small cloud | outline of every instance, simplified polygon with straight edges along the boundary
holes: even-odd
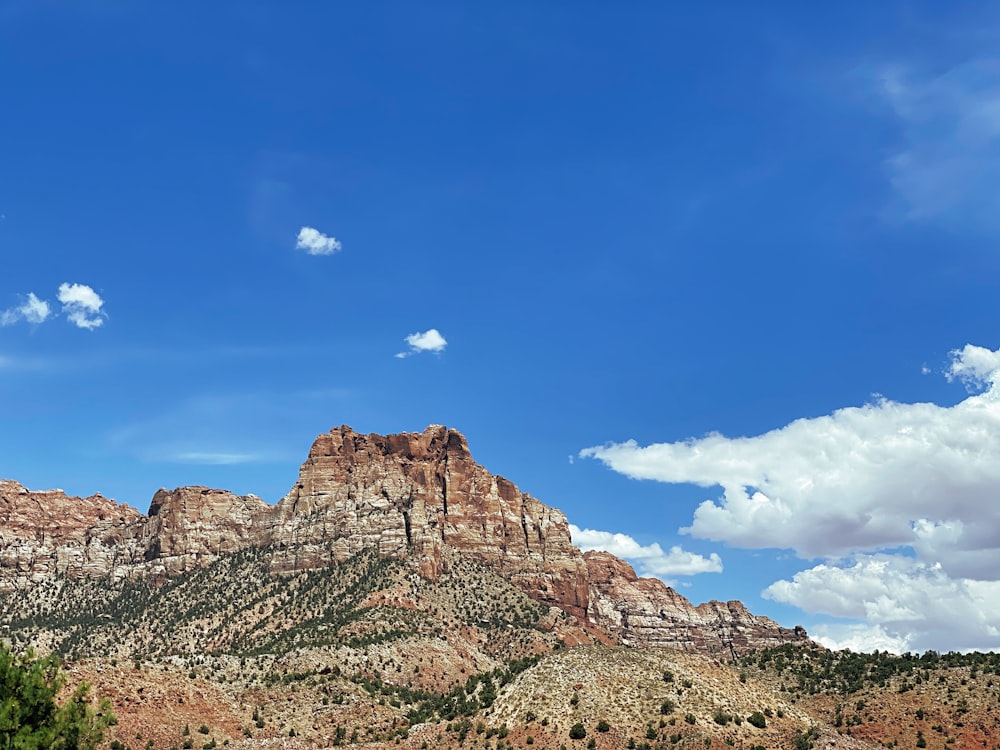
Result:
[[[58,293],[58,299],[63,305],[62,311],[71,323],[82,329],[92,330],[103,325],[105,314],[100,311],[104,304],[101,297],[88,285],[73,283],[64,283],[59,286]]]
[[[296,249],[301,249],[306,251],[310,255],[330,255],[342,250],[342,243],[335,238],[324,234],[313,227],[303,226],[300,230],[297,237]]]
[[[924,364],[921,368],[921,374],[924,375],[928,375],[932,372],[931,368]]]
[[[976,345],[968,344],[960,350],[956,349],[950,352],[951,362],[945,374],[948,381],[952,382],[956,379],[960,380],[969,390],[978,390],[1000,383],[1000,350],[994,351]]]
[[[723,569],[722,560],[716,552],[707,557],[684,550],[679,546],[673,546],[666,553],[657,542],[649,545],[641,545],[633,538],[625,534],[579,528],[571,523],[570,530],[572,539],[583,551],[596,550],[606,551],[636,564],[641,575],[659,577],[682,575],[688,576],[704,573],[720,573]]]
[[[33,293],[29,293],[24,303],[19,306],[0,311],[0,327],[10,326],[22,321],[36,325],[42,323],[49,317],[51,310],[48,302],[39,298]]]
[[[408,335],[405,340],[409,347],[409,351],[400,352],[395,355],[396,358],[403,358],[424,352],[428,352],[441,353],[446,347],[448,343],[437,329],[432,328],[424,332],[418,332]]]

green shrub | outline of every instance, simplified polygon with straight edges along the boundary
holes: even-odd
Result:
[[[812,750],[815,740],[819,734],[817,727],[812,727],[806,731],[798,730],[795,735],[794,740],[794,744],[795,750]]]
[[[602,719],[598,722],[596,727],[597,731],[603,733],[607,733],[610,729],[610,724],[606,720]]]
[[[582,723],[577,722],[570,728],[569,735],[570,739],[583,739],[587,733],[585,728]]]
[[[760,712],[755,710],[746,720],[753,726],[761,729],[766,727],[766,717]]]
[[[660,713],[663,715],[669,714],[673,712],[676,706],[676,704],[671,699],[667,699],[662,702],[660,709]]]

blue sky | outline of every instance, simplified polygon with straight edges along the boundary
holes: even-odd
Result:
[[[989,464],[1000,444],[1000,274],[1000,13],[982,3],[634,3],[369,3],[7,2],[0,8],[0,409],[0,474],[33,487],[106,494],[145,510],[156,488],[203,483],[277,500],[288,490],[314,436],[344,422],[363,432],[417,431],[436,422],[463,430],[478,461],[568,514],[581,542],[616,550],[696,600],[738,598],[787,625],[801,623],[831,643],[898,648],[998,648],[1000,471]]]

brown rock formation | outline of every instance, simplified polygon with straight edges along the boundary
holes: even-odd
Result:
[[[272,539],[286,550],[275,563],[286,568],[310,567],[345,558],[365,548],[375,548],[384,556],[418,555],[424,576],[435,577],[444,563],[443,551],[448,547],[494,568],[539,601],[558,606],[582,618],[587,606],[586,567],[578,550],[572,543],[565,515],[520,492],[509,480],[493,475],[472,459],[465,439],[459,432],[432,425],[422,433],[405,433],[391,436],[361,435],[345,426],[317,438],[301,470],[298,483],[277,505]]]
[[[135,537],[143,516],[137,510],[96,494],[85,498],[69,497],[60,489],[32,493],[14,480],[0,480],[0,593],[8,592],[59,575],[71,577],[123,576],[126,568],[133,563],[139,546]]]
[[[147,516],[101,496],[70,498],[60,491],[30,492],[15,482],[0,480],[0,593],[25,588],[52,577],[143,577],[155,581],[207,565],[218,556],[249,547],[270,547],[272,568],[281,572],[322,567],[370,548],[382,555],[415,558],[424,577],[438,577],[454,554],[469,557],[495,570],[538,601],[561,608],[587,626],[595,625],[630,645],[681,645],[704,653],[740,652],[753,647],[806,638],[803,630],[785,630],[769,619],[752,616],[739,602],[710,602],[697,607],[656,579],[638,579],[629,565],[607,553],[582,553],[572,542],[566,517],[475,462],[461,433],[434,425],[419,433],[361,435],[345,425],[317,438],[291,491],[274,507],[257,498],[196,486],[156,492]]]
[[[588,569],[590,598],[587,619],[605,630],[619,634],[624,645],[643,646],[679,646],[692,651],[733,658],[752,649],[773,646],[789,641],[808,642],[805,630],[799,626],[793,629],[783,628],[769,618],[752,615],[740,601],[721,602],[711,601],[697,606],[656,578],[638,578],[629,564],[607,552],[589,551],[584,556]]]
[[[264,501],[254,495],[238,496],[226,491],[194,486],[169,491],[161,489],[153,497],[147,518],[143,519],[140,541],[146,575],[152,578],[171,576],[204,566],[218,555],[268,543],[266,519],[270,510]]]

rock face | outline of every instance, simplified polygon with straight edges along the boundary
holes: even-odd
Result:
[[[751,649],[775,646],[787,642],[808,642],[806,631],[800,625],[793,629],[783,628],[771,619],[752,615],[740,601],[712,601],[696,606],[658,579],[638,578],[629,564],[607,552],[589,551],[584,555],[589,575],[589,606],[587,617],[591,622],[608,631],[619,634],[623,644],[635,646],[672,646],[731,659]]]
[[[140,541],[144,574],[154,579],[175,575],[204,566],[217,556],[248,547],[267,543],[267,520],[270,510],[264,501],[254,495],[238,496],[226,491],[195,486],[179,488],[171,492],[161,489],[153,497],[147,518],[143,519]]]
[[[586,565],[570,537],[566,516],[525,494],[505,478],[495,476],[473,461],[465,439],[459,432],[435,425],[422,432],[386,436],[359,434],[344,426],[316,439],[294,488],[276,505],[272,540],[285,548],[275,562],[284,568],[312,567],[348,557],[365,548],[375,548],[384,556],[417,555],[423,575],[434,578],[443,568],[446,548],[453,549],[495,569],[539,601],[558,606],[582,619],[587,607]]]
[[[60,490],[32,492],[12,480],[0,480],[0,592],[4,593],[29,586],[55,576],[80,577],[122,576],[135,561],[140,547],[137,536],[144,517],[134,509],[96,494],[86,498],[70,497]]]
[[[383,556],[413,557],[426,578],[438,577],[454,554],[469,557],[495,570],[537,600],[564,610],[585,625],[596,626],[628,645],[680,645],[699,652],[729,654],[790,640],[805,640],[805,631],[783,629],[769,619],[752,616],[739,602],[710,602],[697,607],[656,579],[638,579],[629,565],[607,553],[582,553],[572,542],[566,517],[475,462],[461,433],[434,425],[419,433],[361,435],[345,425],[317,438],[293,488],[277,505],[269,506],[260,499],[197,486],[156,492],[147,515],[103,497],[71,498],[60,491],[30,492],[16,482],[0,480],[0,593],[23,589],[55,576],[141,578],[155,582],[207,565],[218,556],[249,547],[269,547],[273,570],[289,571],[322,567],[371,548]]]

